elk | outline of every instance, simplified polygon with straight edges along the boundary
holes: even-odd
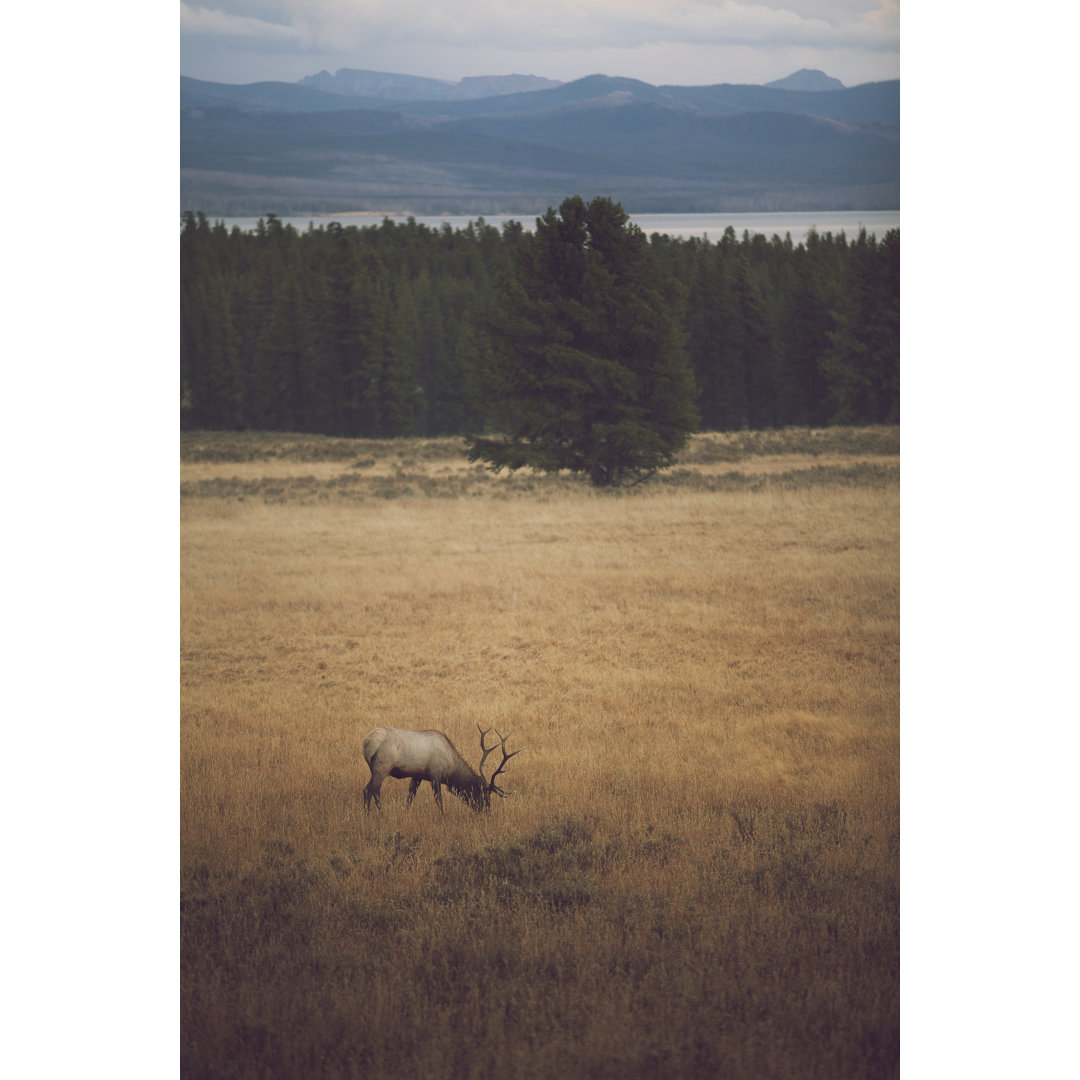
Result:
[[[434,730],[413,730],[391,727],[377,727],[363,738],[363,753],[372,775],[363,792],[365,809],[369,811],[372,798],[379,809],[381,784],[387,776],[411,780],[405,808],[410,806],[421,783],[426,780],[430,782],[439,811],[444,814],[441,790],[443,784],[476,811],[489,810],[491,793],[508,797],[494,782],[509,760],[524,748],[508,753],[505,745],[508,737],[495,732],[499,741],[490,747],[485,747],[485,737],[492,729],[482,729],[478,726],[482,756],[476,771],[467,763],[444,733]],[[495,749],[502,749],[502,760],[489,779],[483,776],[484,763]]]

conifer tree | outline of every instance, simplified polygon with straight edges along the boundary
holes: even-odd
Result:
[[[863,229],[850,248],[847,285],[842,302],[833,313],[835,325],[828,335],[830,346],[822,358],[822,368],[827,381],[833,423],[897,422],[899,415],[899,234],[894,230],[887,234],[882,246]]]
[[[697,422],[694,381],[684,347],[681,326],[684,289],[660,269],[644,237],[619,204],[600,196],[588,204],[576,195],[538,219],[534,239],[520,247],[514,271],[503,283],[492,306],[478,324],[472,358],[474,395],[487,416],[487,434],[467,437],[470,460],[486,460],[493,469],[529,467],[541,471],[568,470],[586,475],[597,486],[617,486],[635,482],[670,464]]]

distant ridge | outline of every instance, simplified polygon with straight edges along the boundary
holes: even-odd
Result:
[[[846,89],[844,85],[840,80],[830,77],[820,70],[804,68],[784,78],[764,84],[767,88],[808,92],[820,92]]]
[[[252,110],[314,112],[354,109],[359,107],[355,100],[347,96],[293,83],[275,82],[263,82],[241,85],[216,83],[180,76],[180,107],[185,108],[229,107]]]
[[[455,82],[424,77],[357,69],[341,69],[332,75],[325,71],[299,80],[299,85],[324,91],[364,98],[379,98],[398,101],[458,101],[555,88],[563,84],[558,81],[532,75],[474,76]]]

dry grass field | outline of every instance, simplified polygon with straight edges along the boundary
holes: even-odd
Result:
[[[186,1077],[531,1078],[873,1078],[899,1075],[899,431],[883,429],[696,436],[673,471],[626,493],[603,493],[566,477],[495,477],[464,461],[454,440],[373,443],[294,436],[184,434],[181,447],[181,1047]],[[447,794],[442,818],[427,784],[406,813],[407,781],[387,780],[380,811],[364,815],[362,736],[377,725],[443,729],[473,766],[479,758],[478,723],[510,734],[510,748],[525,746],[500,779],[512,795],[479,816]]]

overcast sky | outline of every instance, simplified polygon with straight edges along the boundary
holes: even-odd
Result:
[[[181,0],[181,74],[231,84],[273,79],[291,82],[319,71],[349,67],[457,80],[470,75],[533,74],[567,81],[597,73],[638,78],[654,84],[705,85],[723,82],[765,83],[805,67],[819,69],[849,85],[899,77],[899,0],[398,0]]]

